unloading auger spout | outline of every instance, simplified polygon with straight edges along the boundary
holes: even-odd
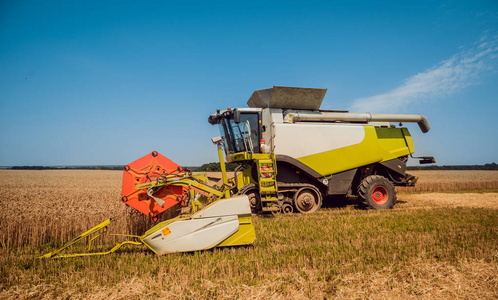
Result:
[[[360,123],[381,122],[410,122],[417,123],[423,133],[427,133],[430,129],[430,125],[426,117],[422,115],[398,114],[383,114],[361,113],[323,112],[295,112],[289,111],[284,116],[284,122],[288,123],[303,122],[356,122]]]

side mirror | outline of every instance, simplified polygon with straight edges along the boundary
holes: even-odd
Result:
[[[434,157],[424,156],[425,157],[420,157],[419,165],[420,164],[429,164],[436,163],[436,159],[435,161]]]
[[[223,143],[222,137],[220,135],[219,137],[215,137],[211,139],[213,143],[213,144],[218,145]]]
[[[239,124],[240,122],[240,111],[238,109],[234,109],[233,111],[233,115],[234,123]]]

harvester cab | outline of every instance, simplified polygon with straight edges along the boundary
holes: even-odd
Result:
[[[129,236],[135,240],[119,243],[108,252],[60,255],[60,251],[89,236],[89,245],[113,220],[108,220],[77,237],[56,251],[47,254],[42,257],[60,257],[107,254],[113,252],[124,244],[144,244],[159,255],[168,253],[199,250],[217,247],[253,244],[255,233],[251,213],[269,212],[276,213],[311,213],[319,210],[325,197],[334,195],[357,196],[364,207],[371,209],[390,209],[396,204],[395,186],[414,186],[418,178],[406,173],[408,159],[414,152],[414,142],[407,128],[393,126],[390,122],[417,123],[424,134],[430,130],[429,121],[421,115],[353,113],[342,110],[320,110],[327,89],[284,87],[273,86],[273,88],[255,91],[247,102],[249,107],[219,110],[209,116],[208,122],[219,127],[221,136],[211,140],[217,146],[222,176],[222,184],[218,186],[209,183],[206,173],[197,173],[181,167],[155,151],[125,166],[123,174],[122,201],[128,206],[148,216],[158,223],[141,236]],[[228,178],[224,160],[238,164],[233,178]],[[173,218],[159,221],[167,210],[180,211],[179,215]],[[432,156],[419,157],[421,163],[431,163],[436,162]]]

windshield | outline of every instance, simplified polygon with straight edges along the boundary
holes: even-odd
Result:
[[[259,142],[260,138],[259,129],[259,117],[257,113],[241,113],[240,119],[240,123],[236,124],[232,119],[223,119],[219,125],[220,132],[223,137],[227,153],[230,154],[241,152],[250,151],[250,148],[253,148],[254,152],[259,153]],[[249,145],[245,146],[244,138],[249,136],[248,127],[249,127],[251,139],[252,147]],[[248,120],[249,126],[246,126],[245,124]]]

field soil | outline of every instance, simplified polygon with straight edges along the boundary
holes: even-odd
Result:
[[[498,193],[498,171],[489,171],[475,170],[467,171],[451,170],[443,171],[409,170],[408,173],[418,177],[418,181],[415,187],[397,188],[398,191],[411,193],[416,192],[430,192],[453,191],[467,191],[486,190],[495,189]]]
[[[107,233],[139,234],[152,226],[152,221],[127,209],[120,200],[121,171],[66,170],[22,171],[0,170],[0,299],[89,299],[93,298],[128,299],[158,298],[175,299],[247,299],[434,299],[498,299],[498,171],[413,171],[409,173],[420,177],[417,187],[398,189],[398,201],[393,210],[379,211],[361,210],[356,199],[327,199],[323,209],[316,213],[267,216],[253,216],[258,238],[253,246],[224,248],[192,253],[181,253],[158,257],[143,246],[129,247],[107,256],[60,259],[38,259],[40,255],[53,250],[67,241],[110,217],[120,217]],[[108,235],[95,241],[97,249],[110,249],[119,238]],[[220,174],[210,173],[209,178],[214,183],[221,178]],[[86,251],[84,245],[70,250]]]

